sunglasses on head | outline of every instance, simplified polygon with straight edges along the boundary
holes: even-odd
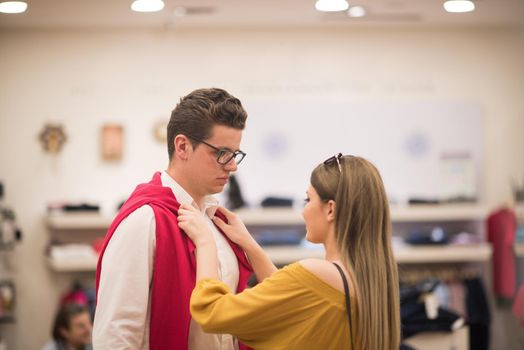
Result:
[[[343,157],[342,153],[339,153],[325,160],[323,163],[326,166],[330,166],[334,164],[337,164],[338,168],[340,173],[342,173],[342,169],[340,161],[340,157],[341,159]]]
[[[338,168],[340,173],[342,173],[342,167],[341,158],[347,158],[351,159],[355,157],[356,156],[350,155],[344,155],[341,153],[339,153],[327,159],[323,162],[323,165],[328,166],[330,166],[334,164],[337,164]]]

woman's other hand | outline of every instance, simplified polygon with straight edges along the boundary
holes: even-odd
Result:
[[[254,239],[248,231],[246,227],[237,214],[236,214],[225,208],[220,206],[218,210],[226,216],[227,223],[217,216],[213,217],[213,222],[226,234],[229,239],[240,246],[244,250],[246,250],[254,245],[258,245]]]

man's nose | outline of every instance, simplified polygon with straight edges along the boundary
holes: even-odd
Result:
[[[237,170],[238,166],[236,163],[237,162],[233,159],[232,158],[229,162],[224,165],[224,169],[230,172],[233,172]]]

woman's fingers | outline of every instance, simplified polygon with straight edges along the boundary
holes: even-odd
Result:
[[[220,211],[224,213],[224,215],[229,216],[227,215],[235,214],[233,212],[226,208],[222,206],[218,206],[219,211]]]
[[[224,207],[220,206],[219,205],[218,210],[225,215],[228,221],[232,221],[231,220],[236,214]]]
[[[214,224],[216,224],[221,230],[225,231],[225,229],[227,226],[227,224],[220,218],[216,216],[213,219]]]

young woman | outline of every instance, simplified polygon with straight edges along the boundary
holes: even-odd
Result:
[[[216,250],[209,228],[198,210],[184,205],[179,210],[179,225],[196,244],[197,282],[190,302],[191,314],[207,333],[231,333],[245,344],[255,349],[341,349],[398,350],[400,338],[400,323],[397,267],[391,249],[391,226],[388,201],[379,172],[372,164],[363,158],[338,154],[319,165],[313,170],[303,213],[309,242],[324,244],[326,259],[306,259],[277,270],[236,215],[224,208],[220,208],[227,218],[228,224],[216,217],[213,221],[226,235],[246,252],[260,284],[239,294],[235,294],[223,283],[218,280]],[[349,290],[345,292],[344,279],[349,280]]]

